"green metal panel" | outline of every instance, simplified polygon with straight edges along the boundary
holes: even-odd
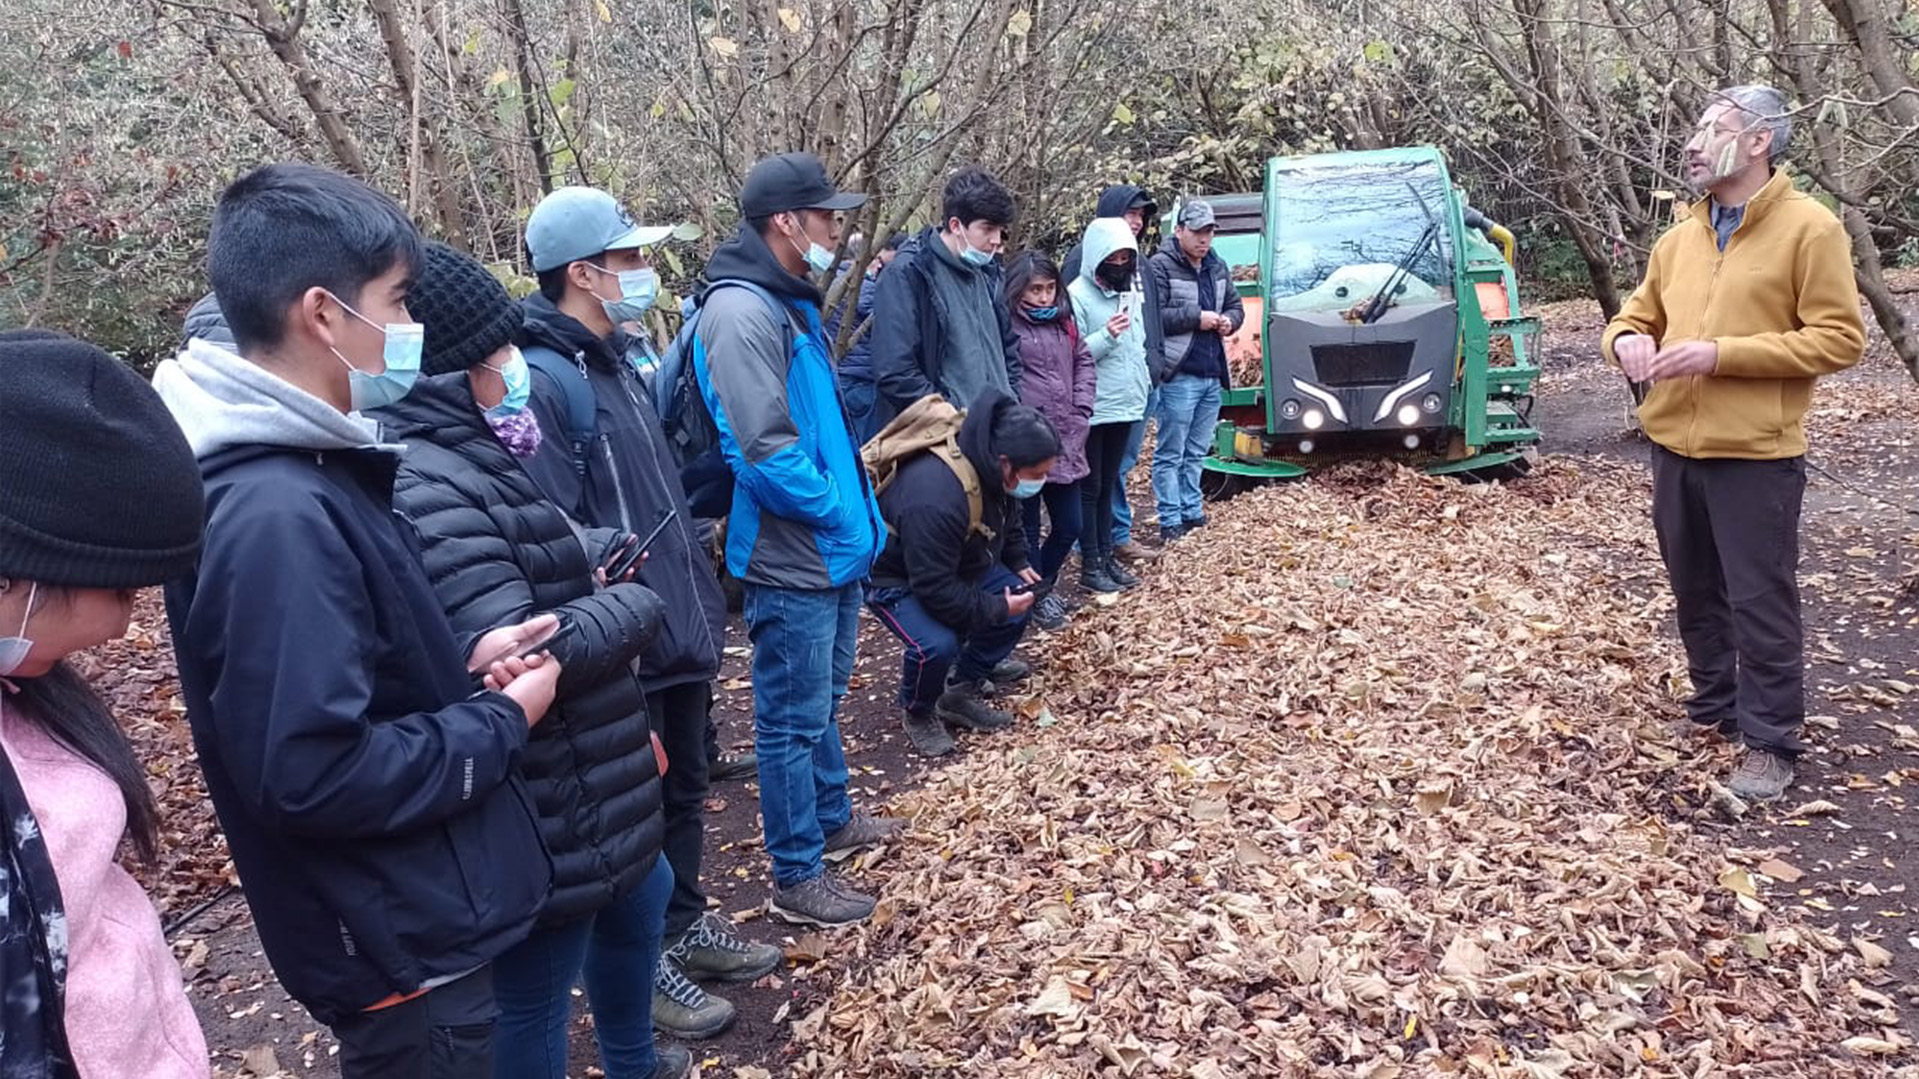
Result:
[[[1455,461],[1448,461],[1428,466],[1423,470],[1430,475],[1449,475],[1493,468],[1519,460],[1525,457],[1529,451],[1504,451],[1483,453]]]
[[[1205,470],[1223,474],[1262,478],[1296,478],[1307,474],[1307,469],[1291,462],[1275,460],[1250,461],[1234,458],[1206,457],[1201,464]]]

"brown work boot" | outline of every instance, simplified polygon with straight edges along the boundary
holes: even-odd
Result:
[[[1128,562],[1137,563],[1151,562],[1161,557],[1161,553],[1146,546],[1137,540],[1130,540],[1125,544],[1116,547],[1112,552],[1114,557]]]

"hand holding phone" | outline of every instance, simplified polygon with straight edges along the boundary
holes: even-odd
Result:
[[[605,569],[606,580],[611,584],[628,579],[645,557],[650,546],[677,517],[677,510],[672,510],[642,539],[626,548],[621,556],[609,561]]]

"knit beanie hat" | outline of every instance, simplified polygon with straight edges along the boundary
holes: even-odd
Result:
[[[153,389],[128,367],[96,347],[63,334],[40,330],[0,331],[0,525],[0,577],[76,588],[131,588],[158,584],[194,568],[205,518],[201,474],[187,441]]]
[[[425,261],[408,293],[406,303],[411,316],[426,328],[421,371],[430,376],[462,371],[487,358],[511,341],[522,325],[522,312],[503,286],[480,262],[438,242],[427,244]]]

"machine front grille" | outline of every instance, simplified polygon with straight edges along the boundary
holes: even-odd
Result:
[[[1394,386],[1404,381],[1408,376],[1415,348],[1414,341],[1312,346],[1311,351],[1318,382],[1327,387]]]

